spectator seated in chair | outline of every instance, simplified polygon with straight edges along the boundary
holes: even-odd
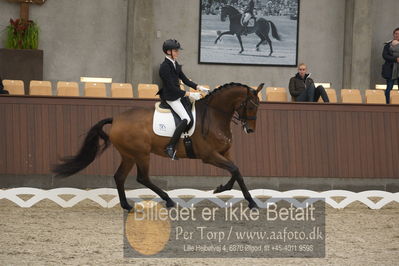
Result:
[[[6,90],[4,90],[3,81],[2,83],[2,79],[0,76],[0,94],[8,94],[10,93]]]
[[[307,73],[307,68],[306,64],[302,63],[298,67],[298,72],[295,76],[290,79],[289,86],[289,90],[292,97],[294,101],[299,102],[317,102],[321,96],[324,102],[329,102],[328,96],[323,86],[315,87],[314,81],[310,77],[311,73]]]

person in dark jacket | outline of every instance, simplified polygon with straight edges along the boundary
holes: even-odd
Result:
[[[158,93],[161,99],[167,102],[172,109],[178,114],[182,121],[177,125],[174,133],[169,143],[165,149],[165,153],[172,159],[177,160],[175,148],[179,140],[181,135],[191,120],[184,107],[181,101],[181,98],[186,96],[194,100],[199,100],[202,95],[198,92],[186,92],[180,89],[180,85],[179,80],[182,80],[184,84],[190,87],[201,91],[207,94],[209,89],[198,85],[187,78],[182,70],[182,66],[178,64],[176,60],[179,55],[179,52],[182,48],[179,42],[175,40],[169,39],[164,42],[163,47],[163,52],[165,53],[166,57],[164,61],[160,66],[159,72],[162,82],[162,87]]]
[[[10,93],[6,90],[4,90],[3,81],[2,83],[2,79],[0,76],[0,94],[8,94]]]
[[[383,53],[382,55],[385,61],[382,67],[382,75],[385,80],[386,78],[387,86],[385,91],[386,101],[387,105],[390,101],[390,92],[394,85],[396,79],[399,85],[399,45],[396,43],[399,42],[399,28],[396,28],[393,32],[393,40],[387,42],[384,46]]]
[[[307,66],[302,62],[298,67],[298,72],[295,76],[290,79],[289,86],[289,90],[292,97],[294,101],[299,102],[317,102],[321,96],[324,102],[329,102],[328,96],[323,86],[315,87],[314,81],[309,77],[312,74],[307,73]]]

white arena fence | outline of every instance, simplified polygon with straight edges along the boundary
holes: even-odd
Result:
[[[265,208],[269,203],[276,202],[283,200],[293,203],[297,208],[319,200],[323,200],[332,207],[338,209],[342,209],[354,202],[360,202],[372,209],[379,209],[392,202],[399,202],[399,192],[395,193],[375,190],[365,191],[356,193],[344,190],[332,190],[321,192],[317,192],[309,190],[293,190],[282,192],[274,190],[260,189],[250,190],[251,195],[258,204],[260,208]],[[105,188],[86,190],[71,188],[59,188],[47,190],[25,187],[20,188],[4,189],[0,189],[0,200],[8,200],[23,208],[28,208],[33,206],[43,200],[50,200],[62,207],[67,208],[72,207],[82,201],[87,199],[96,203],[105,208],[111,208],[119,204],[117,189]],[[203,200],[209,200],[222,207],[229,206],[243,200],[242,192],[238,190],[227,191],[217,194],[213,194],[213,191],[204,191],[193,189],[175,189],[168,192],[169,196],[175,200],[181,207],[188,207]],[[127,198],[137,201],[151,198],[155,201],[162,201],[155,193],[148,189],[136,189],[134,190],[126,191]],[[18,195],[30,195],[31,198],[24,200]],[[70,196],[68,200],[61,198],[66,195]],[[112,198],[108,201],[102,197]],[[333,198],[338,198],[343,199],[337,201]],[[301,198],[299,201],[295,198]]]

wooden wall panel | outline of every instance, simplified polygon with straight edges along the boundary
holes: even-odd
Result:
[[[399,178],[399,106],[375,105],[294,103],[262,103],[259,109],[256,133],[247,135],[239,125],[232,125],[233,141],[232,157],[245,176],[288,177],[324,177]],[[64,97],[2,96],[0,102],[1,123],[0,128],[0,174],[50,174],[50,166],[56,163],[59,157],[75,154],[79,148],[86,132],[101,119],[114,116],[132,107],[150,106],[155,103],[150,100],[132,100]],[[212,166],[205,165],[198,160],[181,160],[176,162],[152,154],[150,174],[154,176],[229,176],[227,172]],[[82,173],[90,175],[113,175],[120,162],[119,154],[114,148],[110,148]]]

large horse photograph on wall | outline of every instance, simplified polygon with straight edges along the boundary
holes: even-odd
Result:
[[[275,66],[297,66],[298,44],[298,32],[300,0],[200,0],[200,21],[199,54],[199,63],[214,64],[266,65]]]

